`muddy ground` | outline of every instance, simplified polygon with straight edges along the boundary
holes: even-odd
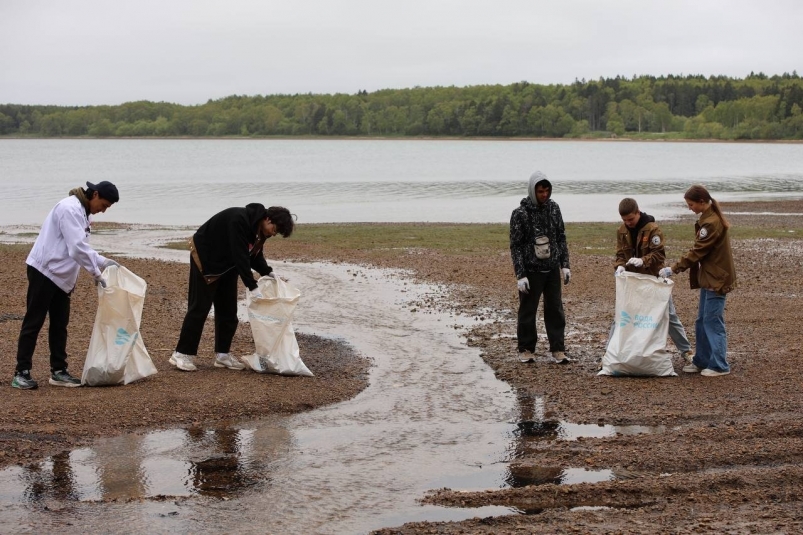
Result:
[[[523,430],[510,469],[512,487],[473,493],[435,489],[421,501],[450,506],[504,505],[518,509],[523,514],[450,523],[417,523],[380,531],[384,533],[555,533],[598,532],[627,533],[684,532],[791,533],[803,531],[803,377],[800,353],[803,342],[798,318],[803,292],[803,201],[729,204],[730,212],[783,211],[791,216],[732,215],[733,224],[781,231],[782,239],[745,239],[733,241],[740,287],[728,296],[726,316],[732,374],[714,379],[682,373],[680,358],[674,357],[678,378],[616,378],[595,376],[613,313],[614,289],[610,254],[597,255],[570,243],[573,279],[563,295],[567,318],[567,354],[578,361],[566,367],[550,364],[543,345],[539,349],[543,356],[535,364],[520,364],[515,353],[516,290],[507,250],[503,248],[476,264],[460,256],[420,250],[376,257],[363,250],[344,250],[327,259],[411,269],[417,278],[449,287],[453,300],[421,302],[422,307],[452,308],[494,320],[467,333],[468,344],[478,347],[499,378],[514,386],[523,406],[521,421],[535,420],[534,399],[542,400],[545,424]],[[191,375],[173,370],[166,360],[175,342],[184,307],[186,267],[145,260],[125,260],[125,264],[146,279],[150,286],[142,330],[160,373],[151,379],[124,388],[66,389],[44,385],[36,392],[21,392],[5,387],[0,422],[1,465],[32,462],[97,437],[137,428],[176,425],[209,425],[224,420],[276,412],[300,411],[352,396],[364,386],[367,361],[335,342],[300,336],[302,356],[316,378],[288,378],[212,369],[211,328],[205,329],[200,372]],[[0,319],[0,376],[10,381],[26,286],[23,267],[25,247],[0,261],[2,309]],[[74,300],[70,342],[71,370],[80,371],[95,308],[76,306],[83,300],[94,303],[92,282],[83,274]],[[554,424],[561,422],[649,426],[653,433],[555,441]],[[693,342],[698,293],[689,289],[687,273],[677,276],[673,300]],[[566,469],[613,470],[615,481],[562,485],[559,476]],[[290,260],[320,260],[309,247],[294,246],[292,239],[271,244],[268,256]],[[240,326],[235,341],[235,352],[253,351],[247,326]],[[35,360],[34,377],[45,380],[46,354],[39,350]],[[669,244],[668,259],[675,260],[684,250]]]
[[[354,353],[344,342],[301,334],[297,335],[301,356],[315,377],[288,377],[214,368],[212,320],[207,322],[196,361],[200,371],[192,373],[179,371],[167,361],[174,348],[186,308],[187,265],[150,260],[119,259],[125,266],[145,279],[149,286],[142,319],[141,335],[158,370],[156,375],[124,387],[67,388],[48,385],[47,323],[40,334],[31,374],[40,384],[38,390],[22,391],[9,387],[16,363],[16,346],[25,306],[25,259],[30,245],[4,249],[0,270],[0,356],[3,399],[0,414],[0,466],[37,462],[45,456],[87,444],[93,438],[146,429],[182,426],[224,427],[228,421],[274,414],[300,412],[353,397],[367,386],[369,358]],[[69,371],[80,378],[97,304],[97,296],[93,280],[82,270],[72,301],[68,343]],[[234,355],[253,354],[254,344],[248,324],[240,324],[231,347]]]

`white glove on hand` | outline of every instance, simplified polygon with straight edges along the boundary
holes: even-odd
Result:
[[[628,260],[627,265],[631,265],[637,268],[638,268],[642,267],[644,263],[642,259],[638,257],[633,257]]]
[[[254,288],[256,289],[250,290],[250,296],[252,300],[255,299],[263,299],[264,297],[259,288]]]
[[[529,285],[529,281],[526,276],[517,281],[518,291],[522,293],[528,294],[530,286]]]
[[[659,272],[659,276],[664,278],[668,278],[672,276],[673,272],[671,268],[669,267],[663,267]]]
[[[625,272],[626,271],[624,266],[619,266],[616,268],[615,275],[617,276]]]
[[[564,281],[564,285],[568,285],[570,281],[571,277],[571,273],[569,268],[563,268],[561,269]]]
[[[97,287],[98,283],[102,288],[106,289],[107,285],[106,281],[103,279],[101,275],[97,275],[99,276],[94,277],[95,282]]]
[[[283,276],[279,276],[275,271],[271,271],[267,276],[275,279],[280,279],[285,282],[287,282],[291,279]]]

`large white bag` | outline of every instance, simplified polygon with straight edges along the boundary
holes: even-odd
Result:
[[[311,376],[313,375],[300,358],[299,349],[291,321],[301,294],[299,290],[291,286],[279,278],[263,277],[257,281],[258,287],[264,298],[252,300],[248,293],[248,314],[256,350],[255,354],[241,357],[248,368],[260,373],[271,373],[285,375]]]
[[[99,302],[92,334],[81,380],[82,384],[93,386],[126,384],[158,373],[146,349],[139,332],[144,301],[147,285],[145,281],[124,267],[110,266],[104,270],[103,277],[106,282],[106,288],[98,285]]]
[[[602,364],[600,375],[675,376],[670,354],[666,349],[669,321],[669,301],[674,283],[670,280],[642,274],[625,272],[616,276],[616,300],[614,325]]]

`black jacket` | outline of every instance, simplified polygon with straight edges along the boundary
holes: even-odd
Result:
[[[510,223],[510,249],[515,275],[519,279],[530,273],[550,271],[558,267],[569,268],[569,255],[563,219],[559,206],[549,198],[542,206],[534,202],[528,196],[521,200],[520,206],[512,212]],[[549,236],[551,257],[543,260],[537,259],[534,252],[535,238],[539,235]]]
[[[273,270],[267,264],[262,253],[262,243],[258,239],[258,229],[261,222],[267,215],[265,207],[258,203],[252,203],[244,207],[234,207],[223,210],[211,218],[199,228],[192,238],[201,263],[204,276],[216,277],[236,268],[244,284],[252,291],[257,285],[252,273],[252,269],[262,276],[268,275]]]

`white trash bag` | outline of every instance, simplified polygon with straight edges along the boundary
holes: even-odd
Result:
[[[264,298],[252,300],[248,292],[248,314],[256,350],[255,354],[241,357],[241,359],[248,368],[260,373],[271,373],[283,375],[314,376],[299,357],[299,349],[291,321],[301,294],[300,290],[288,284],[279,278],[263,277],[257,281],[258,287]]]
[[[614,327],[602,363],[602,369],[597,375],[675,376],[670,354],[666,349],[669,321],[669,301],[674,283],[670,280],[643,274],[625,272],[616,276],[616,298]]]
[[[110,266],[104,270],[103,277],[106,282],[106,288],[98,285],[99,302],[92,334],[81,380],[82,384],[92,386],[127,384],[158,373],[146,349],[139,332],[147,285],[145,281],[124,267]]]

